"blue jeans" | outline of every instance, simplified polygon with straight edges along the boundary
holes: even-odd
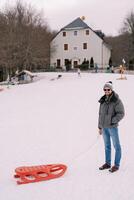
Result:
[[[111,165],[111,138],[112,140],[115,151],[115,156],[114,165],[118,167],[120,166],[121,154],[121,147],[119,139],[118,130],[118,128],[114,127],[112,128],[103,128],[103,134],[105,149],[105,162],[110,165]]]

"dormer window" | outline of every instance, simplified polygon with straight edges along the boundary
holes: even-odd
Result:
[[[74,31],[74,35],[77,36],[77,31]]]
[[[63,37],[67,36],[66,35],[66,32],[63,32]]]

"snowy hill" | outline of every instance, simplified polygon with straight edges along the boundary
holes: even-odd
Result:
[[[134,184],[134,162],[133,158],[134,148],[133,118],[134,110],[134,96],[133,91],[134,79],[134,75],[127,75],[127,80],[117,80],[119,74],[97,74],[83,73],[81,78],[75,73],[63,73],[60,79],[56,78],[59,73],[43,73],[38,75],[41,77],[39,81],[29,84],[21,85],[13,85],[8,88],[5,86],[4,91],[0,91],[0,131],[1,135],[0,144],[0,199],[3,200],[107,200],[134,200],[134,194],[133,188]],[[97,123],[98,117],[99,99],[103,94],[103,84],[110,80],[113,82],[114,88],[121,98],[124,104],[126,113],[125,118],[120,122],[119,131],[122,148],[123,152],[120,170],[112,175],[107,171],[99,171],[98,167],[104,163],[104,149],[102,137],[98,135]],[[61,177],[56,179],[23,185],[17,185],[13,175],[16,167],[25,166],[52,164],[54,163],[62,163],[68,166],[66,173]]]

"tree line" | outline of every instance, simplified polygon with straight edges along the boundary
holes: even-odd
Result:
[[[104,38],[107,43],[112,47],[112,55],[111,60],[112,58],[112,63],[114,66],[118,66],[118,65],[122,64],[122,59],[125,59],[126,63],[126,67],[131,70],[134,70],[134,12],[132,11],[131,11],[124,20],[123,25],[118,36],[112,37],[113,36],[106,37]]]
[[[26,69],[32,71],[39,69],[45,68],[49,65],[50,61],[50,42],[54,34],[50,29],[45,18],[43,13],[38,11],[30,5],[22,4],[21,1],[17,1],[15,6],[6,8],[0,11],[0,80],[4,80],[8,73],[10,77],[14,74],[16,70],[20,71]]]

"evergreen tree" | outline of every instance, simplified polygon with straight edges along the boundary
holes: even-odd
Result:
[[[90,68],[93,69],[94,67],[94,61],[93,57],[91,57],[90,62]]]
[[[111,69],[112,65],[112,58],[110,56],[109,61],[109,66]]]

